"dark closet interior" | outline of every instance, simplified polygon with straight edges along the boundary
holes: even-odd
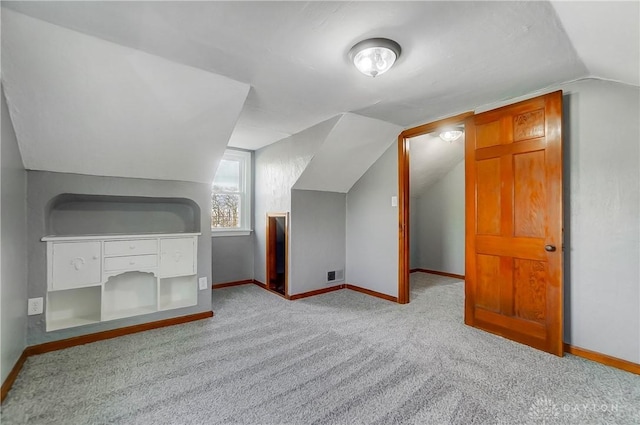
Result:
[[[268,288],[273,290],[283,295],[286,295],[286,286],[287,264],[286,258],[287,254],[287,219],[286,215],[268,215],[268,222],[267,270]]]

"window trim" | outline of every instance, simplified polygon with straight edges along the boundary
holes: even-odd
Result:
[[[248,236],[252,234],[252,230],[234,230],[223,228],[213,228],[217,230],[212,229],[211,233],[211,237],[225,237],[244,236]]]
[[[240,165],[240,210],[239,215],[240,223],[240,227],[236,228],[211,227],[211,232],[213,237],[228,236],[246,236],[251,234],[252,230],[252,152],[232,149],[227,149],[224,154],[221,160],[239,161]],[[211,187],[211,192],[213,195],[213,181]],[[211,219],[212,210],[209,213]],[[220,193],[226,193],[222,191]]]

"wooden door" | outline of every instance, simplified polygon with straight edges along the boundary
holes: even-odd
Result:
[[[562,223],[562,149],[561,145],[562,91],[553,93],[470,117],[466,122],[466,254],[465,323],[476,327],[560,356],[563,356]]]
[[[276,248],[277,242],[277,220],[275,216],[267,215],[267,236],[268,234],[266,253],[267,251],[267,287],[274,290],[277,282],[277,252]]]

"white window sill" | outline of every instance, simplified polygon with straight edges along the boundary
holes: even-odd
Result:
[[[248,236],[251,234],[252,230],[242,229],[236,229],[232,230],[228,229],[212,229],[211,232],[211,236],[213,237],[217,237],[240,236]]]

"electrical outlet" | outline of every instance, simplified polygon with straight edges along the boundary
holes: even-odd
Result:
[[[200,277],[198,281],[199,283],[199,288],[200,290],[204,290],[208,288],[208,286],[207,277]]]
[[[43,297],[40,297],[36,298],[32,298],[28,299],[28,315],[35,315],[42,314],[43,312]]]

